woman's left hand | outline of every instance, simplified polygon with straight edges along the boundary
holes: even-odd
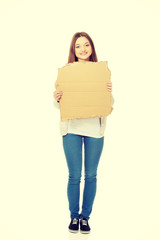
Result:
[[[107,90],[111,92],[112,90],[112,82],[108,82],[107,85]]]

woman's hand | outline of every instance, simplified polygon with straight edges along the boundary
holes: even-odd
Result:
[[[60,101],[61,97],[62,97],[63,93],[62,91],[55,90],[53,93],[53,95],[56,101]]]
[[[107,90],[111,92],[112,90],[112,82],[108,82],[107,85]]]

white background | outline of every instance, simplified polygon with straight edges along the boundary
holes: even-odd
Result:
[[[0,0],[0,115],[0,233],[0,240],[29,240],[74,239],[143,240],[160,240],[160,234],[160,185],[160,156],[159,152],[160,132],[159,95],[160,83],[159,64],[160,49],[159,45],[160,41],[159,27],[160,19],[160,0],[125,0],[99,1],[83,0],[79,1],[71,0],[64,1],[36,0]],[[67,63],[70,43],[74,32],[86,31],[93,40],[99,61],[108,61],[108,66],[111,71],[112,91],[115,101],[114,110],[107,120],[104,146],[98,170],[98,180],[97,193],[89,222],[92,230],[91,234],[86,236],[80,234],[74,235],[68,232],[68,227],[70,220],[66,190],[67,189],[68,171],[62,144],[62,138],[59,131],[60,111],[53,106],[53,96],[54,86],[57,76],[57,69]],[[82,176],[81,192],[83,188],[83,178]]]

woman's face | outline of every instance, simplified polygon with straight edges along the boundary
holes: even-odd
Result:
[[[75,54],[78,59],[78,61],[89,61],[89,58],[92,53],[92,48],[90,44],[88,39],[86,37],[82,36],[83,37],[80,37],[76,40],[75,45]]]

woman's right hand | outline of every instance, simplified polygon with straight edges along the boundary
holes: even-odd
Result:
[[[60,101],[61,97],[62,97],[63,93],[62,91],[55,90],[53,93],[53,95],[56,101]]]

